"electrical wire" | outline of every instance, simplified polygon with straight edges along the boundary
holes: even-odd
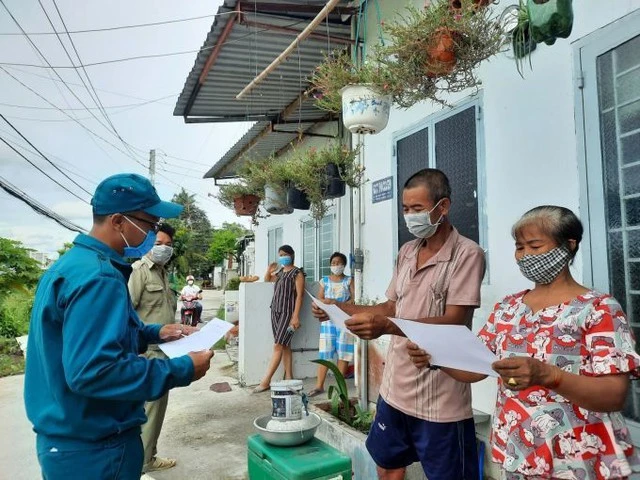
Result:
[[[0,0],[0,4],[2,5],[16,25],[24,35],[27,40],[47,65],[62,82],[72,95],[83,107],[88,108],[85,104],[71,88],[66,83],[62,78],[55,67],[53,67],[46,57],[31,38],[26,33],[22,26],[5,3],[4,0]],[[108,130],[109,128],[92,112],[88,110],[88,111],[101,126]],[[69,68],[76,68],[75,65]],[[45,66],[40,65],[41,67]]]
[[[55,82],[61,82],[57,79],[47,76],[43,75],[22,68],[16,67],[7,66],[8,69],[14,70],[27,75],[54,81]],[[149,101],[148,99],[136,96],[104,89],[96,89],[99,91],[113,95],[145,101]],[[83,85],[68,81],[66,83],[73,86],[81,86]],[[174,96],[176,95],[168,95],[167,98]]]
[[[56,159],[60,168],[66,172],[87,182],[93,186],[96,186],[100,182],[94,178],[89,178],[85,171],[83,175],[78,172],[78,166],[71,163],[59,157],[48,152],[45,152],[48,157]],[[13,145],[23,151],[35,155],[39,155],[35,151],[28,148],[18,142],[18,137],[0,128],[0,133],[5,134],[5,140],[9,141]],[[7,140],[7,138],[11,138],[13,140]],[[67,168],[63,165],[69,166]]]
[[[71,178],[66,174],[52,161],[43,153],[28,139],[0,112],[0,117],[25,141],[44,159],[56,169],[60,173],[66,178],[86,193],[91,196],[93,194],[87,190],[81,185]]]
[[[120,111],[126,111],[153,103],[156,103],[169,98],[173,98],[177,95],[172,94],[154,99],[141,102],[117,105],[106,106],[105,109],[123,109]],[[0,106],[33,110],[58,110],[58,108],[26,105],[21,105],[10,103],[6,103],[0,102]],[[100,108],[98,107],[88,107],[87,109],[83,108],[59,108],[59,110],[70,111],[74,111],[95,110]],[[80,84],[74,84],[70,82],[66,83],[73,85],[80,86]],[[120,113],[119,111],[114,113]]]
[[[158,26],[177,23],[180,23],[227,15],[236,14],[235,10],[232,11],[206,15],[165,21],[154,22],[141,24],[126,25],[111,27],[89,29],[70,31],[71,34],[81,34],[97,32],[104,32],[138,28]],[[52,32],[29,32],[29,35],[34,36],[49,36],[55,34]],[[17,36],[21,35],[20,33],[2,32],[0,36]]]
[[[143,55],[93,62],[79,65],[85,67],[90,67],[109,64],[125,62],[143,59],[160,58],[183,55],[188,54],[205,52],[214,49],[218,45],[214,45],[207,47],[203,47],[197,50],[193,50]],[[57,66],[47,65],[49,66],[35,64],[8,62],[0,62],[0,65],[14,67],[26,67],[44,69],[68,69],[79,68],[76,66],[71,66],[67,65]],[[242,36],[234,40],[226,40],[223,44],[228,44],[237,43],[254,34],[250,33]],[[304,22],[302,20],[285,26],[286,28],[290,28]],[[269,31],[269,29],[265,28],[257,31],[262,32]]]
[[[59,182],[59,181],[52,177],[37,165],[11,145],[7,140],[0,136],[0,141],[1,141],[22,158],[25,160],[40,172],[67,192],[85,203],[89,204],[89,202],[70,190],[64,185]]]
[[[66,229],[80,233],[85,233],[86,230],[48,208],[22,191],[2,177],[0,177],[0,187],[10,195],[20,200],[25,203],[38,213],[54,221]]]
[[[127,152],[123,151],[119,147],[103,137],[58,107],[42,95],[16,77],[6,69],[0,65],[0,69],[29,91],[43,100],[48,104],[54,107],[77,124],[82,128],[97,138],[101,140],[131,159],[147,170],[147,166]]]
[[[56,0],[52,0],[57,13],[62,23],[64,29],[75,53],[82,70],[85,75],[91,89],[88,88],[77,68],[75,70],[91,97],[91,91],[95,97],[95,102],[100,109],[103,116],[125,148],[130,151],[130,146],[122,137],[116,128],[111,119],[106,111],[102,102],[96,91],[90,76],[82,64],[82,60],[73,40],[69,32],[63,17],[58,7]],[[74,63],[59,35],[56,35],[73,66]],[[41,0],[38,0],[55,33],[56,30],[41,2]]]

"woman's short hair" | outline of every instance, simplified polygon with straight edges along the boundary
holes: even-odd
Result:
[[[334,252],[330,257],[329,261],[330,263],[332,262],[334,258],[339,258],[342,262],[342,264],[346,266],[347,264],[347,257],[343,254],[339,252]]]
[[[569,209],[564,207],[552,205],[542,205],[534,208],[528,211],[516,222],[512,228],[512,235],[515,240],[520,231],[526,226],[533,224],[537,225],[543,232],[553,238],[559,246],[564,246],[568,247],[569,240],[574,240],[576,243],[575,249],[571,251],[572,259],[576,254],[583,235],[584,229],[582,224],[578,217]]]
[[[166,223],[161,223],[158,228],[158,232],[162,232],[169,236],[173,241],[173,239],[175,234],[175,230],[170,224]]]

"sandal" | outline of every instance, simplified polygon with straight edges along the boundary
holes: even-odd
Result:
[[[311,398],[316,396],[325,392],[326,391],[322,388],[313,388],[307,395],[307,397]]]
[[[270,389],[270,387],[268,386],[264,386],[259,385],[253,389],[252,393],[255,394],[261,393]]]

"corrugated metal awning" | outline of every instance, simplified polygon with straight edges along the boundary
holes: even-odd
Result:
[[[324,6],[326,2],[317,0],[313,1],[273,0],[269,2],[253,1],[225,0],[189,75],[174,110],[174,115],[184,117],[186,122],[270,121],[275,123],[323,121],[328,118],[327,113],[316,108],[312,100],[302,95],[308,89],[308,79],[327,51],[351,44],[350,14],[355,12],[346,2],[337,7],[314,33],[304,41],[290,57],[269,74],[267,78],[241,100],[236,100],[236,95],[248,84],[286,48]]]
[[[244,161],[254,158],[264,158],[282,151],[299,138],[304,135],[318,123],[304,122],[297,125],[273,125],[268,120],[255,123],[247,133],[205,174],[204,178],[226,179],[237,176],[237,171]]]

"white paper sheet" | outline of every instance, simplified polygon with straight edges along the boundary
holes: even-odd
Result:
[[[402,330],[407,337],[431,355],[431,363],[435,365],[453,368],[466,371],[484,374],[496,377],[499,375],[490,367],[492,363],[497,360],[496,356],[486,347],[482,341],[465,326],[457,325],[440,325],[426,324],[414,321],[392,318],[391,320]]]
[[[349,315],[337,306],[332,304],[326,304],[316,298],[307,291],[306,292],[311,298],[314,304],[324,311],[328,315],[330,320],[334,323],[335,326],[341,329],[346,330],[345,321],[349,319],[351,315]]]
[[[191,352],[195,352],[209,349],[229,331],[234,325],[230,323],[216,318],[207,323],[198,331],[188,336],[186,336],[174,341],[159,344],[159,348],[170,358],[174,358],[185,355]]]

